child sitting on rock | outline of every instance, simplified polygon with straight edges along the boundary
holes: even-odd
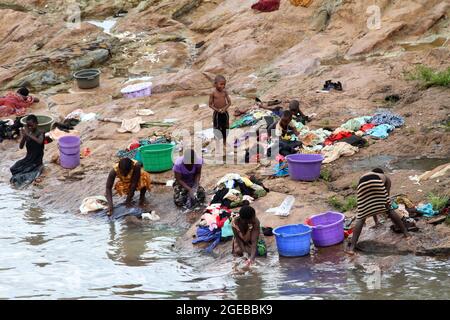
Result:
[[[247,261],[247,265],[253,264],[255,262],[256,256],[266,256],[266,249],[264,240],[260,239],[261,231],[260,222],[256,215],[255,209],[251,207],[248,201],[244,201],[242,206],[239,212],[239,216],[233,219],[232,224],[231,224],[234,236],[232,246],[232,252],[234,256],[242,257],[246,252],[249,256]]]
[[[303,113],[300,109],[300,102],[297,100],[291,100],[289,104],[289,110],[292,114],[293,120],[304,125],[311,120],[310,119],[310,118]]]

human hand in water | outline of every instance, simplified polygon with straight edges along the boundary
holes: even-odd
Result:
[[[251,259],[247,259],[245,264],[248,268],[249,267],[254,264],[255,261]]]
[[[196,188],[195,187],[191,188],[189,191],[188,189],[188,194],[191,199],[195,199],[196,195],[197,191],[196,193]]]

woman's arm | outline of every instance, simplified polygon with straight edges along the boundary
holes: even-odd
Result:
[[[181,186],[189,192],[191,192],[191,188],[182,180],[182,176],[181,173],[175,172],[175,179],[177,183],[181,185]]]
[[[199,184],[201,177],[201,172],[202,168],[201,170],[202,167],[200,166],[194,178],[194,186],[198,187],[199,185]]]
[[[258,219],[257,218],[253,226],[253,230],[251,232],[251,255],[249,259],[252,262],[254,262],[256,258],[257,248],[257,244],[260,233],[260,223]]]
[[[291,122],[289,125],[291,129],[297,137],[298,136],[301,134],[299,132],[293,123]]]
[[[19,146],[20,149],[23,149],[26,141],[26,136],[25,131],[22,127],[20,130],[21,134],[21,140]]]
[[[140,178],[141,170],[141,166],[140,164],[136,164],[134,167],[131,182],[129,193],[126,200],[126,204],[130,204],[135,192],[139,182]]]
[[[113,208],[112,189],[116,176],[116,174],[115,170],[111,170],[108,176],[106,184],[106,197],[108,204],[108,215],[111,215],[113,212]]]

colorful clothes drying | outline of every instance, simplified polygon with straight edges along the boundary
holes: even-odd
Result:
[[[4,117],[12,115],[25,115],[27,111],[26,109],[30,107],[35,101],[32,96],[27,96],[25,97],[17,93],[10,92],[6,94],[6,96],[0,98],[0,117]]]
[[[321,152],[324,157],[323,163],[325,164],[328,163],[332,162],[338,159],[342,156],[350,156],[354,154],[360,150],[356,147],[354,147],[349,144],[345,142],[339,142],[334,145],[330,145],[323,148]]]
[[[376,125],[372,123],[366,123],[368,124],[363,124],[365,125],[361,126],[360,131],[366,132],[371,129],[373,129]]]
[[[352,119],[349,120],[345,123],[340,127],[350,131],[358,131],[364,124],[368,123],[371,119],[371,117],[369,116],[365,116],[363,117],[359,117]]]
[[[309,7],[313,0],[290,0],[290,3],[294,6],[296,6]]]
[[[417,211],[423,214],[424,217],[431,217],[439,213],[439,211],[437,211],[433,210],[433,207],[431,203],[429,203],[421,205],[416,208]]]
[[[278,10],[280,5],[280,0],[259,0],[259,1],[251,6],[252,9],[257,10],[261,12],[270,12]]]
[[[358,147],[364,147],[367,141],[364,139],[354,134],[350,135],[352,136],[340,140],[340,142],[345,142],[353,146]]]
[[[205,249],[209,253],[213,251],[213,250],[219,243],[221,239],[221,230],[219,229],[215,229],[212,231],[207,227],[200,226],[197,228],[196,235],[196,239],[192,240],[192,244],[196,244],[200,242],[209,242],[213,241],[212,244]]]
[[[404,122],[404,118],[396,114],[394,114],[388,111],[389,112],[381,112],[374,115],[370,121],[370,123],[377,125],[387,124],[395,127],[399,127],[403,126]]]
[[[352,136],[352,133],[347,131],[342,131],[336,134],[332,134],[325,140],[324,144],[328,146],[328,145],[332,145],[335,142]]]
[[[390,132],[394,130],[394,126],[387,124],[382,124],[380,125],[379,125],[374,128],[367,131],[367,134],[373,137],[381,139],[386,139],[389,135]]]
[[[283,160],[276,164],[273,169],[274,173],[273,176],[280,177],[288,176],[289,174],[288,168],[288,164],[286,160]]]
[[[130,190],[133,172],[135,167],[138,162],[136,160],[132,160],[133,164],[132,168],[127,176],[123,176],[120,171],[118,163],[114,165],[114,170],[118,179],[120,179],[116,183],[114,187],[117,192],[120,196],[124,196],[129,194]],[[140,191],[144,188],[150,191],[151,187],[151,183],[150,174],[141,168],[140,176],[136,190]]]

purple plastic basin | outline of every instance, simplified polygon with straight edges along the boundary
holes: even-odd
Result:
[[[76,167],[80,164],[80,138],[76,136],[65,136],[58,139],[58,143],[60,154],[60,165],[64,168],[68,169],[72,169]]]
[[[345,216],[341,213],[335,212],[327,212],[321,214],[315,215],[310,218],[310,221],[313,229],[312,234],[312,238],[313,242],[316,247],[325,247],[334,245],[340,243],[344,240],[344,220]]]
[[[312,181],[317,180],[320,176],[322,162],[324,158],[321,154],[293,154],[286,157],[288,164],[288,168],[289,174],[292,180],[301,181]]]

